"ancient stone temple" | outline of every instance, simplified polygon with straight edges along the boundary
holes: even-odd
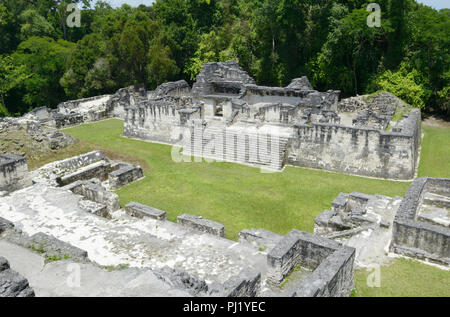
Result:
[[[162,84],[153,91],[148,91],[141,87],[120,88],[114,95],[107,95],[62,103],[54,111],[43,107],[24,116],[58,128],[114,117],[125,119],[123,136],[181,146],[184,154],[213,160],[240,163],[277,171],[288,165],[373,177],[407,180],[413,179],[419,161],[420,126],[421,112],[389,93],[385,92],[339,100],[340,92],[335,90],[324,92],[315,91],[306,77],[294,79],[287,87],[261,87],[234,61],[205,64],[192,88],[184,80]]]
[[[164,84],[133,105],[126,107],[124,136],[171,144],[178,144],[184,148],[184,154],[281,170],[285,164],[369,176],[397,179],[412,179],[416,168],[420,135],[420,111],[411,107],[387,92],[365,98],[355,98],[339,102],[339,91],[321,92],[314,90],[306,77],[294,79],[291,84],[284,88],[259,86],[236,62],[231,62],[205,64],[192,88],[184,81]],[[403,115],[394,119],[401,110]]]

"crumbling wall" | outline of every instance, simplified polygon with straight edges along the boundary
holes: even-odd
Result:
[[[124,136],[172,144],[179,142],[182,138],[181,126],[183,121],[186,121],[195,116],[200,117],[198,109],[191,109],[190,113],[186,112],[180,113],[181,108],[173,102],[161,100],[157,101],[150,101],[139,105],[126,108],[126,117],[124,125]]]
[[[27,163],[25,158],[20,156],[9,154],[0,154],[0,192],[11,192],[31,185],[31,179],[29,176]]]
[[[342,247],[331,254],[326,258],[320,264],[309,277],[302,281],[301,285],[297,290],[293,292],[292,296],[301,297],[348,297],[351,293],[354,287],[354,280],[353,282],[354,271],[355,249],[347,247]]]
[[[111,218],[110,213],[116,211],[120,209],[120,202],[117,194],[106,190],[103,186],[99,184],[99,180],[93,179],[88,181],[78,181],[71,184],[65,187],[64,188],[84,197],[88,200],[101,204],[106,206],[107,213],[102,213],[97,215],[107,218]]]
[[[449,265],[450,263],[450,229],[435,225],[425,222],[417,221],[417,215],[419,207],[422,203],[424,194],[428,190],[448,193],[450,186],[450,179],[436,178],[416,178],[405,195],[400,205],[395,218],[393,226],[392,242],[389,249],[393,252],[423,259],[427,259]]]
[[[177,218],[177,222],[181,225],[198,231],[211,234],[222,237],[225,237],[225,229],[223,225],[219,223],[200,217],[187,214],[183,214]]]
[[[228,61],[219,63],[216,62],[204,64],[201,71],[198,75],[192,89],[192,94],[197,97],[211,94],[236,92],[237,88],[233,85],[227,89],[220,91],[220,89],[225,89],[225,83],[239,83],[242,88],[244,84],[255,84],[254,79],[249,76],[239,65],[236,61]],[[218,83],[222,83],[221,88],[216,85]],[[215,87],[213,83],[216,83]]]
[[[412,111],[409,117],[410,127],[400,133],[384,131],[369,128],[347,127],[338,125],[314,123],[310,125],[304,124],[296,126],[296,133],[290,141],[288,163],[295,166],[327,170],[350,174],[393,179],[413,179],[415,173],[420,135],[419,123],[420,125],[420,111]]]
[[[297,290],[291,295],[296,296],[349,296],[353,288],[353,268],[355,253],[355,249],[343,246],[334,241],[297,230],[294,229],[279,242],[269,253],[267,257],[268,265],[267,282],[278,287],[292,271],[298,265],[315,270],[307,279],[302,281]]]
[[[140,166],[136,166],[132,164],[124,163],[119,163],[118,166],[112,168],[118,168],[117,170],[110,172],[108,178],[109,178],[109,182],[111,189],[115,190],[141,178],[144,176],[142,168]]]
[[[144,205],[135,202],[131,202],[125,206],[125,210],[129,215],[140,218],[144,218],[147,217],[158,220],[165,220],[167,219],[167,215],[165,211],[159,210],[155,208]]]
[[[5,258],[0,256],[0,297],[34,297],[35,295],[34,290],[30,287],[27,279],[19,274],[15,271],[11,269],[9,263]]]
[[[53,162],[46,165],[37,170],[34,176],[33,181],[37,183],[46,183],[55,186],[64,186],[76,181],[83,180],[87,180],[93,178],[97,178],[103,181],[108,179],[108,174],[111,170],[111,165],[109,160],[102,151],[93,151],[84,154],[59,161]]]

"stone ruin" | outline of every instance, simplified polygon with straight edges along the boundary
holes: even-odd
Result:
[[[390,248],[393,252],[417,258],[425,259],[450,266],[450,179],[442,178],[416,178],[411,185],[402,202],[398,210],[393,225],[393,236]]]
[[[10,117],[0,118],[0,154],[10,153],[20,156],[25,156],[26,154],[34,156],[44,155],[51,151],[58,150],[76,143],[76,140],[70,136],[57,130],[56,128],[48,126],[44,124],[36,118],[25,118],[29,116],[24,116],[26,117],[16,118]]]
[[[449,179],[416,179],[404,198],[359,193],[341,194],[333,201],[331,208],[316,216],[313,235],[294,229],[284,236],[262,229],[241,230],[238,242],[225,239],[225,227],[220,223],[190,214],[179,215],[176,224],[168,220],[166,211],[131,201],[122,208],[116,190],[145,176],[141,167],[124,162],[112,161],[99,150],[49,164],[29,173],[24,156],[0,155],[0,255],[0,296],[88,296],[349,296],[353,289],[353,269],[383,262],[394,253],[449,265]],[[234,62],[205,64],[192,89],[185,81],[165,83],[152,92],[140,87],[123,88],[114,94],[61,103],[55,110],[44,108],[36,109],[20,118],[0,120],[0,131],[22,130],[55,148],[65,147],[73,141],[57,129],[109,118],[124,118],[124,136],[182,146],[185,154],[279,170],[286,164],[382,178],[412,179],[417,165],[420,136],[420,112],[388,93],[354,97],[339,101],[339,91],[317,92],[305,77],[295,79],[285,88],[257,86],[254,80]],[[78,264],[85,279],[81,288],[64,286],[67,268],[70,264]],[[20,273],[10,270],[10,265]]]
[[[285,236],[260,229],[245,230],[240,233],[238,242],[225,239],[225,227],[220,223],[189,214],[180,215],[175,223],[168,221],[165,211],[135,202],[130,202],[122,209],[117,195],[110,191],[106,174],[109,160],[102,152],[96,151],[45,166],[33,173],[34,185],[11,193],[0,199],[0,254],[11,259],[18,270],[28,277],[37,296],[75,296],[79,290],[64,285],[57,276],[68,276],[61,266],[78,263],[88,275],[95,271],[95,285],[83,284],[81,290],[83,297],[98,294],[98,289],[116,279],[129,281],[114,288],[115,292],[106,295],[120,294],[126,296],[203,296],[349,296],[353,288],[353,265],[355,250],[325,238],[295,230]],[[139,286],[133,287],[129,282],[139,276]],[[29,265],[39,267],[40,272],[35,271],[27,272]],[[112,267],[110,277],[101,269]],[[86,170],[98,178],[90,179]],[[5,293],[12,296],[21,294]],[[53,276],[46,279],[41,276]]]
[[[5,258],[0,256],[0,297],[34,297],[34,292],[29,286],[28,280],[10,268],[9,262]]]
[[[356,267],[366,267],[374,263],[383,264],[389,255],[402,255],[438,264],[444,267],[450,267],[450,179],[442,178],[416,178],[403,198],[377,195],[370,195],[359,193],[341,194],[333,201],[331,210],[326,210],[317,216],[314,223],[314,233],[323,237],[335,240],[357,249]]]
[[[166,211],[134,202],[122,206],[109,181],[119,178],[127,182],[140,179],[143,171],[137,166],[130,170],[130,163],[113,162],[100,151],[95,151],[50,164],[30,173],[33,185],[11,192],[0,198],[0,252],[25,277],[5,272],[7,280],[19,280],[22,287],[13,292],[9,285],[3,296],[87,296],[334,296],[349,296],[354,287],[353,277],[354,269],[384,263],[390,254],[400,254],[433,261],[448,266],[449,253],[447,213],[450,183],[448,179],[417,179],[404,198],[359,193],[341,194],[332,202],[332,208],[316,217],[314,235],[294,229],[285,236],[262,229],[241,230],[238,242],[225,239],[225,227],[220,223],[190,214],[179,215],[176,223],[168,221]],[[63,285],[61,278],[67,275],[67,266],[76,263],[91,280],[78,289]],[[110,291],[98,293],[104,287],[109,287]],[[0,282],[11,285],[4,281],[0,272]],[[128,176],[119,177],[122,172]],[[31,271],[30,265],[37,268]]]
[[[0,154],[0,197],[1,193],[5,194],[31,185],[31,180],[28,173],[28,168],[26,160],[24,157],[19,156],[11,154]]]
[[[288,165],[373,177],[404,180],[413,179],[419,160],[420,127],[421,113],[389,93],[383,92],[372,95],[353,97],[339,101],[339,91],[333,90],[322,92],[314,90],[306,77],[294,79],[291,84],[284,88],[259,86],[235,61],[205,64],[192,88],[184,80],[162,84],[153,91],[137,86],[121,89],[113,94],[65,102],[52,110],[45,108],[36,109],[23,117],[54,127],[59,128],[110,118],[120,118],[124,120],[124,136],[180,146],[184,149],[184,154],[211,159],[245,164],[272,170],[279,170]]]
[[[124,136],[152,141],[179,145],[184,148],[184,154],[225,161],[252,165],[279,171],[286,164],[303,167],[367,176],[396,179],[413,179],[417,165],[420,136],[420,111],[411,107],[389,93],[384,93],[339,101],[339,91],[318,92],[314,90],[306,77],[295,79],[285,88],[257,86],[254,80],[234,62],[206,63],[192,88],[185,81],[167,83],[148,93],[146,98],[135,99],[134,104],[125,108]]]

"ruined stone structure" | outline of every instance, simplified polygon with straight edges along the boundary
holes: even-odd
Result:
[[[415,180],[404,198],[341,192],[330,207],[315,218],[313,234],[294,229],[285,236],[262,229],[241,230],[238,242],[225,238],[225,228],[221,223],[189,214],[178,215],[176,223],[168,220],[166,211],[132,201],[122,208],[116,190],[145,176],[142,167],[123,162],[112,161],[100,150],[82,155],[48,164],[28,174],[26,159],[20,156],[0,155],[0,256],[0,290],[0,296],[75,296],[310,296],[349,296],[354,288],[353,276],[354,268],[363,268],[375,263],[382,264],[391,253],[429,260],[448,266],[450,262],[449,233],[450,179],[420,178]],[[165,83],[152,92],[140,87],[123,88],[114,94],[61,103],[57,109],[38,108],[19,119],[0,121],[0,133],[6,129],[26,130],[36,141],[41,139],[57,150],[73,142],[57,129],[114,117],[124,119],[124,136],[181,146],[185,155],[250,165],[280,171],[286,164],[366,176],[399,179],[413,179],[418,161],[420,137],[420,112],[388,93],[354,97],[339,101],[339,91],[317,92],[305,77],[298,78],[285,88],[259,86],[236,62],[206,63],[192,88],[184,81]],[[80,288],[65,287],[66,265],[75,263],[80,266],[85,281]],[[10,270],[7,257],[20,273]]]
[[[205,64],[192,89],[183,81],[165,84],[125,109],[126,113],[124,131],[125,136],[157,142],[181,145],[184,149],[184,154],[224,161],[241,163],[279,170],[286,164],[297,166],[368,176],[397,179],[412,179],[417,165],[420,136],[420,111],[405,104],[400,100],[387,93],[339,102],[339,91],[319,92],[313,89],[306,77],[295,79],[285,88],[257,86],[254,80],[234,62]],[[404,108],[403,117],[394,119],[394,114]]]
[[[84,263],[84,269],[90,272],[99,268],[124,265],[132,267],[134,271],[124,271],[124,279],[139,274],[145,275],[145,285],[156,283],[155,279],[164,285],[155,295],[162,296],[167,288],[179,296],[185,296],[184,292],[193,296],[349,296],[353,288],[353,266],[355,250],[330,240],[295,230],[285,236],[260,229],[243,230],[239,235],[239,243],[225,238],[225,227],[220,223],[189,214],[179,216],[176,223],[167,220],[167,212],[131,201],[122,210],[118,197],[111,189],[109,168],[115,167],[117,172],[126,163],[113,163],[99,150],[82,155],[50,164],[39,169],[33,173],[34,185],[0,198],[0,236],[0,254],[7,256],[32,252],[37,253],[46,262]],[[42,280],[32,275],[32,286],[39,296],[52,293],[54,287],[51,281]],[[57,291],[62,295],[74,295],[74,288],[60,286]],[[46,269],[59,276],[66,274],[55,264]],[[15,258],[21,272],[28,266],[28,258],[22,260]],[[85,179],[90,175],[86,171],[103,178]],[[105,283],[105,277],[97,283]]]
[[[420,121],[421,117],[420,110],[414,109],[389,93],[382,92],[372,96],[359,96],[339,101],[339,91],[332,90],[321,92],[314,90],[306,77],[294,79],[291,84],[284,88],[259,86],[235,61],[205,64],[192,88],[184,80],[162,84],[153,91],[147,91],[142,87],[130,87],[121,89],[114,94],[89,98],[62,103],[55,109],[39,108],[24,116],[50,126],[60,128],[114,117],[124,119],[124,136],[180,146],[184,149],[184,154],[216,160],[246,164],[272,170],[280,170],[287,164],[295,166],[366,176],[393,179],[413,179],[419,157],[419,145],[421,136]]]
[[[4,192],[8,193],[31,185],[31,180],[28,173],[28,168],[27,163],[25,158],[20,156],[9,154],[0,154],[0,192]]]
[[[390,248],[393,252],[419,258],[426,259],[440,263],[450,265],[450,179],[440,178],[417,178],[411,185],[408,191],[402,201],[395,218],[392,241]]]
[[[35,295],[33,289],[29,287],[28,280],[10,268],[10,264],[4,257],[0,256],[0,297],[34,297]]]

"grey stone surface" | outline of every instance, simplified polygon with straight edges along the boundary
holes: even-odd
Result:
[[[11,154],[0,154],[0,191],[11,192],[31,185],[31,180],[28,172],[28,168],[27,163],[25,157],[23,157]]]
[[[215,235],[221,237],[225,237],[225,229],[223,225],[219,223],[200,217],[192,215],[186,214],[177,217],[178,223],[186,227],[203,232]]]
[[[29,235],[18,230],[10,231],[4,236],[6,240],[34,251],[44,256],[48,259],[56,259],[60,260],[65,259],[70,259],[73,261],[88,261],[88,255],[86,251],[69,244],[50,235],[40,232],[29,236]]]
[[[83,181],[76,184],[67,188],[76,194],[80,195],[91,201],[101,204],[105,205],[108,213],[103,213],[100,215],[106,218],[111,218],[110,213],[116,211],[120,209],[120,202],[117,194],[109,191],[101,185],[91,181]]]
[[[262,250],[271,250],[284,236],[269,231],[264,229],[245,229],[240,232],[238,236],[239,242],[245,242],[249,243]]]
[[[1,217],[0,218],[0,234],[5,231],[9,229],[10,229],[14,228],[14,224],[11,222]]]
[[[417,221],[417,215],[426,193],[436,193],[440,195],[450,195],[450,179],[438,178],[417,178],[411,185],[402,201],[395,218],[393,226],[393,235],[390,250],[393,252],[423,259],[427,259],[448,265],[450,265],[450,229],[445,227],[425,222]]]
[[[121,268],[107,270],[90,262],[86,263],[74,262],[70,260],[65,260],[46,263],[44,257],[28,249],[0,240],[0,253],[5,255],[10,259],[11,265],[21,274],[27,277],[35,292],[37,297],[130,297],[188,297],[193,296],[186,290],[170,285],[159,278],[148,268]],[[79,280],[76,278],[79,272]]]
[[[167,215],[165,211],[159,210],[155,208],[134,202],[131,202],[125,206],[125,209],[128,214],[135,217],[142,218],[147,217],[158,220],[165,220],[167,219]]]
[[[53,186],[65,186],[79,180],[88,180],[92,178],[97,178],[103,181],[108,178],[108,174],[111,170],[111,164],[109,160],[102,151],[93,151],[81,155],[50,163],[43,166],[32,173],[33,182],[47,184]]]
[[[10,268],[9,262],[4,257],[0,256],[0,297],[34,297],[34,293],[33,289],[29,287],[28,280]]]
[[[0,257],[0,272],[10,268],[9,263],[6,258],[5,258],[1,256]]]
[[[145,176],[142,169],[140,166],[134,166],[136,165],[121,162],[117,164],[114,168],[118,168],[111,172],[108,177],[111,189],[115,190],[120,188]]]
[[[218,293],[217,296],[228,297],[254,297],[258,295],[261,285],[261,273],[249,267],[247,267],[240,272],[237,276],[232,277],[224,283],[221,292]]]

